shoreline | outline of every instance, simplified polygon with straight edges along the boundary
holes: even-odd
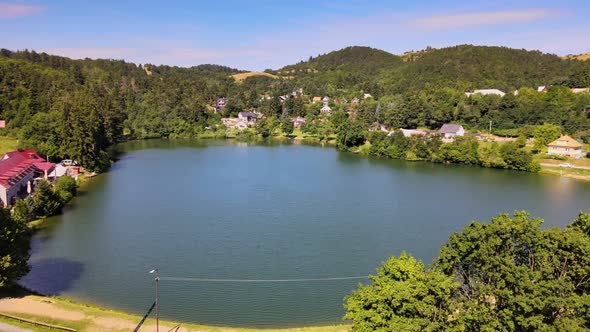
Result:
[[[131,331],[141,320],[142,316],[78,302],[68,298],[37,295],[21,287],[0,292],[0,313],[5,313],[14,316],[42,323],[57,325],[82,331]],[[306,326],[286,328],[255,328],[205,325],[194,323],[189,323],[160,319],[160,326],[163,331],[168,331],[181,324],[179,331],[210,332],[316,332],[324,331],[329,332],[344,332],[350,330],[350,325],[345,324],[318,326]],[[20,323],[10,318],[0,317],[0,322],[38,331],[50,331],[50,329],[42,328],[26,323]],[[141,328],[145,330],[151,330],[155,328],[155,320],[153,312]]]

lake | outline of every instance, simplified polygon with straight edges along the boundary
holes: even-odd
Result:
[[[298,144],[273,144],[253,145],[228,141],[183,141],[150,140],[123,143],[124,154],[109,173],[94,178],[84,194],[62,215],[51,220],[50,226],[35,235],[32,246],[31,273],[21,280],[21,284],[45,294],[57,295],[142,315],[154,301],[154,281],[148,270],[158,267],[162,278],[160,285],[160,311],[163,318],[203,324],[248,327],[285,327],[342,323],[343,300],[362,280],[335,280],[263,283],[213,282],[165,278],[269,279],[332,278],[368,275],[387,257],[406,251],[429,264],[452,232],[460,230],[475,219],[485,221],[502,212],[525,210],[545,219],[545,227],[564,227],[582,210],[590,208],[590,184],[572,179],[502,170],[367,158],[337,151],[333,148]]]

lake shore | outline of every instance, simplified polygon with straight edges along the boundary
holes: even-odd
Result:
[[[61,326],[81,331],[132,331],[141,320],[140,316],[79,303],[65,298],[34,295],[23,290],[12,294],[3,294],[0,298],[0,313],[7,314],[36,322]],[[160,329],[167,332],[180,324],[179,331],[192,332],[255,332],[259,331],[272,332],[317,332],[321,331],[332,332],[343,332],[351,330],[349,325],[339,325],[304,327],[277,329],[264,329],[211,326],[184,323],[165,320],[160,320]],[[26,329],[37,331],[56,331],[50,329],[4,317],[0,317],[0,322]],[[153,313],[142,326],[142,330],[155,330],[156,324]]]

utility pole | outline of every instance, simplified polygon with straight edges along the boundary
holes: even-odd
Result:
[[[155,274],[155,287],[156,295],[155,299],[156,319],[156,332],[159,332],[159,282],[160,278],[159,277],[159,273],[158,269],[153,269],[155,270],[150,271],[150,274]]]
[[[490,121],[489,128],[490,135],[492,132],[492,121]]]

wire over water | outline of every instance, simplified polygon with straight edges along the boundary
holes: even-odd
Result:
[[[205,282],[211,282],[234,283],[269,283],[292,282],[301,282],[324,281],[353,280],[358,279],[368,279],[370,276],[349,276],[345,277],[316,278],[289,279],[227,279],[205,278],[172,277],[160,277],[160,280],[165,281],[165,280],[170,281]]]

